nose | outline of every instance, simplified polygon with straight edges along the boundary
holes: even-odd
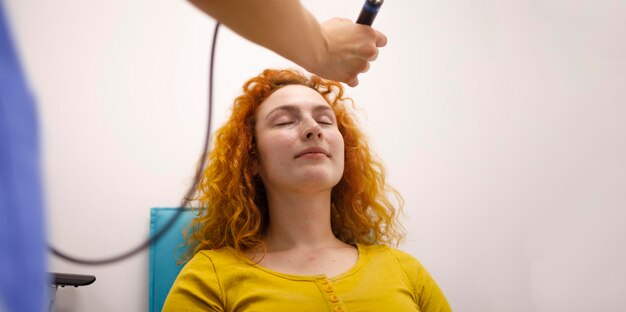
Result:
[[[317,132],[311,131],[312,132],[308,132],[306,135],[307,140],[309,140],[316,137],[319,139],[321,139],[321,132]]]
[[[303,131],[303,139],[306,140],[310,140],[321,139],[322,137],[322,130],[317,122],[313,121],[306,124]]]

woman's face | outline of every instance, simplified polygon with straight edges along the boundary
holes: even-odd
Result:
[[[279,191],[287,191],[299,193],[311,193],[332,189],[340,180],[343,174],[344,166],[344,140],[338,129],[334,111],[320,94],[311,88],[299,85],[289,85],[277,90],[262,103],[256,113],[255,135],[259,162],[257,168],[265,187],[270,192]]]

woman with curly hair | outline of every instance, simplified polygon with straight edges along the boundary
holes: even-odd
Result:
[[[165,301],[165,311],[450,311],[449,306],[442,292],[421,264],[413,257],[390,246],[398,244],[403,234],[396,215],[403,205],[400,195],[385,183],[384,167],[372,157],[365,138],[352,117],[340,83],[324,80],[316,76],[308,77],[294,70],[266,70],[243,85],[243,94],[236,99],[230,118],[224,126],[216,132],[214,146],[195,197],[201,208],[199,214],[192,222],[188,238],[191,248],[184,266]]]

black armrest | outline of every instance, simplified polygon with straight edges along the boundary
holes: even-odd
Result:
[[[92,284],[96,279],[96,277],[92,275],[64,274],[66,273],[51,273],[52,277],[52,284],[55,286],[62,286],[60,287],[69,286],[75,286],[73,287],[86,286]]]

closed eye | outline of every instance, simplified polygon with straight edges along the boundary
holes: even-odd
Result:
[[[317,119],[317,122],[322,125],[333,125],[334,123],[334,119],[327,116],[322,116]]]
[[[328,126],[335,125],[336,121],[334,115],[332,111],[329,107],[325,107],[322,111],[317,114],[319,114],[316,118],[318,124]]]

